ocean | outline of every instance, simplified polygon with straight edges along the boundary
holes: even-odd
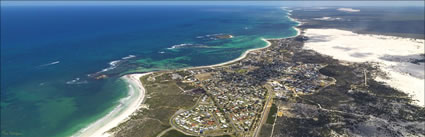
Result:
[[[33,6],[8,6],[2,5],[1,12],[1,136],[46,137],[58,137],[71,136],[107,114],[121,103],[120,100],[128,95],[128,84],[119,77],[129,73],[154,71],[215,64],[231,60],[240,56],[244,51],[255,48],[263,47],[267,44],[260,38],[279,38],[293,36],[297,33],[293,28],[297,23],[290,20],[287,16],[287,12],[280,7],[266,6],[174,6],[156,5],[113,6],[79,5],[45,6],[41,5]],[[219,39],[216,35],[234,35],[232,39]]]

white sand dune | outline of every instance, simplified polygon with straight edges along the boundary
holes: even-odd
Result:
[[[375,35],[357,34],[349,31],[334,29],[306,29],[304,35],[310,38],[305,44],[304,48],[313,50],[326,55],[332,56],[333,58],[345,61],[358,62],[377,62],[381,69],[388,74],[389,80],[378,76],[375,80],[384,82],[390,86],[409,94],[416,100],[415,104],[422,106],[425,106],[424,95],[424,68],[425,70],[424,63],[415,64],[410,62],[413,60],[425,58],[420,54],[424,54],[424,39],[414,39],[389,36]]]

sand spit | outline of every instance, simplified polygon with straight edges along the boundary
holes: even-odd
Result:
[[[423,58],[424,51],[424,39],[415,39],[395,37],[391,36],[373,35],[357,34],[349,31],[334,29],[306,29],[304,35],[310,38],[305,44],[304,48],[313,50],[326,55],[332,56],[333,58],[345,61],[358,62],[376,62],[381,69],[388,74],[388,78],[378,77],[375,80],[384,82],[392,87],[400,90],[412,96],[416,105],[425,106],[424,96],[424,71],[425,67],[423,62],[415,62],[415,60],[425,59]]]
[[[145,90],[140,80],[142,76],[150,74],[151,73],[146,73],[142,74],[131,74],[123,76],[122,78],[129,83],[129,96],[120,100],[120,104],[112,111],[108,114],[94,123],[79,132],[73,136],[84,137],[106,137],[111,135],[106,132],[115,127],[119,125],[119,124],[128,120],[131,115],[141,107],[139,106],[143,103],[145,96]]]

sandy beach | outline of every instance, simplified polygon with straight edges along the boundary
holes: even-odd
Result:
[[[271,44],[268,40],[275,40],[273,39],[267,39],[263,38],[261,39],[267,43],[267,45],[265,47],[252,49],[246,51],[239,57],[235,59],[225,62],[217,64],[204,66],[193,67],[185,68],[183,69],[197,69],[201,68],[212,67],[221,66],[233,63],[238,61],[246,57],[250,52],[267,48],[272,45]],[[286,38],[289,38],[299,36],[301,34],[301,30],[298,28],[296,26],[298,26],[302,25],[302,22],[299,21],[291,17],[290,17],[292,10],[288,10],[286,7],[282,7],[282,10],[286,10],[288,12],[287,16],[290,20],[298,23],[295,27],[292,27],[297,31],[297,34],[293,36],[289,37]],[[283,39],[281,38],[276,38],[279,39]]]
[[[183,69],[197,69],[201,68],[212,67],[221,66],[233,63],[238,61],[246,57],[250,52],[267,48],[272,45],[271,44],[268,40],[274,40],[281,39],[283,38],[269,39],[262,38],[262,40],[266,42],[268,44],[265,47],[252,49],[246,51],[239,57],[235,59],[225,62],[217,64],[204,66],[193,67],[185,68]],[[298,28],[296,26],[299,26],[303,23],[295,19],[290,17],[290,12],[293,12],[290,10],[288,10],[288,17],[290,20],[298,23],[299,24],[292,28],[294,28],[297,32],[296,35],[290,37],[286,37],[286,38],[290,38],[299,36],[301,34],[301,30]],[[283,8],[281,9],[285,10],[287,9]]]
[[[301,34],[301,31],[298,27],[299,26],[300,26],[304,23],[300,21],[291,17],[292,13],[291,15],[292,10],[288,10],[286,8],[282,8],[283,10],[287,10],[288,13],[287,12],[287,16],[291,21],[299,23],[296,25],[296,27],[292,27],[297,31],[296,37],[297,36]]]
[[[233,63],[238,61],[246,57],[248,53],[253,51],[260,50],[266,48],[267,48],[272,45],[271,44],[267,39],[262,38],[262,40],[266,42],[268,44],[264,47],[260,48],[252,49],[245,51],[242,55],[235,59],[225,62],[217,64],[210,65],[204,66],[193,67],[185,68],[183,69],[197,69],[210,67],[214,67],[221,66]]]
[[[305,43],[304,48],[313,50],[325,55],[329,55],[336,59],[345,61],[356,62],[372,62],[377,63],[380,68],[388,75],[388,78],[378,77],[375,80],[383,82],[392,87],[408,94],[415,100],[414,103],[420,106],[425,106],[424,95],[424,71],[425,67],[423,62],[415,63],[411,63],[415,60],[423,59],[424,49],[424,39],[415,39],[390,36],[375,35],[357,34],[349,31],[334,29],[308,29],[304,31],[306,36],[310,39]]]
[[[144,73],[142,74],[131,74],[123,76],[122,78],[129,83],[129,94],[127,97],[120,100],[120,104],[112,111],[108,114],[94,123],[79,132],[73,136],[84,137],[106,137],[111,135],[106,132],[113,128],[117,126],[121,123],[129,119],[132,114],[139,109],[144,100],[145,96],[145,90],[140,80],[140,77],[147,75],[152,73]]]

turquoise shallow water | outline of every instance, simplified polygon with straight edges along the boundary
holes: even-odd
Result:
[[[297,32],[291,27],[297,24],[288,19],[285,11],[278,7],[238,6],[80,6],[12,6],[2,5],[1,11],[1,136],[50,137],[69,136],[105,115],[118,105],[120,99],[127,95],[127,84],[118,78],[127,73],[171,69],[193,66],[216,64],[237,58],[246,50],[267,45],[261,38],[276,38],[292,36]],[[230,34],[236,36],[231,39],[214,39],[215,34]],[[100,75],[107,75],[106,79],[95,80]]]

